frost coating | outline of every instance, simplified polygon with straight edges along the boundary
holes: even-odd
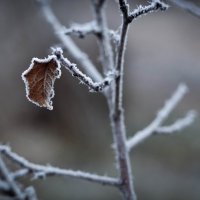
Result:
[[[47,109],[52,110],[53,108],[51,99],[53,98],[55,94],[54,89],[54,83],[57,78],[60,78],[61,74],[61,70],[60,69],[61,67],[59,63],[56,59],[56,55],[51,55],[47,58],[41,59],[37,58],[33,58],[29,67],[29,68],[22,73],[22,78],[25,84],[26,91],[26,95],[27,99],[38,106],[42,107],[46,107]]]

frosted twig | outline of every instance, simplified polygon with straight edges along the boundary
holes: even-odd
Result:
[[[185,10],[198,17],[200,17],[200,7],[199,7],[193,3],[189,1],[185,0],[169,0],[167,1],[171,2],[177,6]]]
[[[122,13],[124,19],[128,19],[129,13],[129,3],[128,5],[127,0],[119,0],[119,6]]]
[[[129,22],[128,24],[127,21],[126,17],[127,13],[127,6],[128,6],[125,1],[121,0],[119,0],[119,4],[123,17],[122,24],[120,32],[120,38],[119,43],[117,47],[116,68],[116,70],[119,72],[119,76],[115,79],[113,97],[112,96],[113,102],[113,107],[111,111],[111,122],[113,134],[115,145],[115,151],[117,163],[117,167],[119,171],[119,173],[120,179],[122,183],[121,188],[122,194],[124,199],[129,200],[136,200],[136,195],[133,182],[132,169],[131,171],[130,157],[127,150],[126,149],[126,132],[125,128],[123,108],[122,104],[123,82],[124,62],[124,58],[126,42]]]
[[[25,168],[29,170],[29,173],[34,175],[34,178],[39,178],[49,176],[64,176],[73,177],[79,179],[86,180],[91,182],[98,183],[104,185],[118,186],[120,184],[118,180],[118,179],[105,176],[101,176],[94,174],[89,173],[80,171],[76,171],[68,169],[63,169],[56,167],[55,167],[48,165],[47,166],[31,163],[33,162],[30,162],[21,156],[12,151],[11,151],[10,147],[9,147],[5,145],[0,145],[0,152],[6,156],[8,158],[14,163],[18,165],[23,168]]]
[[[64,35],[70,35],[68,36],[74,35],[79,37],[80,38],[84,38],[88,35],[94,34],[93,35],[97,36],[97,38],[101,38],[101,31],[98,27],[94,21],[83,24],[79,24],[75,23],[73,24],[68,28],[64,27],[62,33],[66,34]],[[115,43],[117,43],[119,40],[119,36],[116,32],[112,30],[108,30],[108,34],[109,34],[111,40]]]
[[[62,50],[59,48],[58,48],[54,50],[53,54],[56,55],[57,59],[62,66],[63,66],[70,71],[73,76],[78,78],[80,81],[82,83],[86,85],[87,85],[91,92],[92,91],[97,92],[101,91],[106,87],[110,85],[113,80],[117,77],[117,72],[116,74],[113,69],[113,72],[108,73],[107,77],[105,78],[100,82],[94,82],[91,78],[87,76],[78,69],[75,64],[71,63],[68,59],[63,57]]]
[[[92,0],[93,4],[95,20],[97,28],[100,32],[99,37],[97,37],[99,45],[100,52],[102,65],[103,65],[104,71],[106,73],[109,71],[114,70],[113,54],[111,45],[110,40],[109,31],[107,26],[107,22],[105,14],[105,10],[102,8],[104,8],[105,0]]]
[[[144,15],[157,10],[162,10],[162,11],[166,10],[169,6],[168,5],[164,3],[159,0],[152,0],[151,4],[147,6],[143,6],[141,5],[136,9],[131,12],[129,10],[129,5],[126,0],[119,0],[119,3],[121,11],[123,15],[124,19],[127,23],[131,23],[132,21],[133,20],[142,15]]]
[[[76,35],[81,38],[84,38],[86,35],[91,34],[97,35],[100,34],[100,31],[96,25],[97,24],[93,21],[88,23],[82,24],[73,24],[68,28],[64,28],[63,33],[66,35],[72,35],[72,34]]]
[[[168,5],[164,3],[159,0],[153,0],[150,5],[146,6],[142,6],[140,5],[139,7],[129,14],[128,18],[129,22],[130,22],[138,17],[142,15],[145,15],[151,12],[159,10],[164,11],[167,9],[168,9],[169,6]]]
[[[19,186],[15,181],[11,175],[10,171],[7,168],[4,162],[1,157],[1,154],[0,156],[0,170],[2,174],[9,186],[11,191],[13,192],[16,198],[16,199],[20,200],[24,200],[25,196],[21,190]]]
[[[59,21],[54,14],[52,10],[47,2],[43,2],[45,0],[42,0],[42,8],[44,15],[47,21],[50,23],[53,28],[55,33],[69,53],[79,64],[80,62],[80,64],[90,77],[91,77],[96,81],[100,81],[102,80],[102,76],[101,75],[98,71],[97,69],[88,57],[86,53],[82,52],[79,48],[73,41],[71,38],[63,33],[63,27],[60,23]]]
[[[197,113],[194,111],[189,111],[186,115],[186,116],[180,119],[179,119],[176,121],[171,125],[159,127],[154,131],[158,134],[164,134],[162,133],[168,134],[176,132],[176,131],[180,131],[189,126],[192,124],[197,116]]]
[[[138,132],[131,138],[127,141],[127,148],[129,151],[135,147],[137,145],[142,142],[153,134],[158,130],[169,115],[175,108],[180,101],[186,93],[188,91],[188,87],[184,84],[180,84],[177,89],[169,100],[167,100],[164,106],[158,113],[155,119],[144,129]],[[180,124],[180,120],[178,124],[178,125],[182,127],[189,125],[192,123],[195,117],[194,113],[192,114],[190,113],[189,116],[186,116],[185,120],[182,119]],[[174,129],[174,127],[171,128]],[[187,124],[182,124],[185,123]]]
[[[109,32],[105,10],[105,0],[92,0],[93,6],[94,18],[96,25],[97,26],[99,30],[99,34],[97,36],[98,44],[100,53],[100,59],[103,69],[103,70],[106,75],[109,71],[113,71],[114,69],[114,58],[110,39],[111,39]],[[114,89],[113,84],[114,86],[114,81],[113,81],[110,87],[105,92],[106,99],[108,104],[110,114],[113,107],[113,98]]]

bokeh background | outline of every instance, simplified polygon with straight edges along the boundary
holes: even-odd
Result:
[[[0,139],[1,143],[9,143],[15,151],[33,162],[44,164],[49,163],[60,167],[78,169],[100,174],[116,175],[114,156],[111,146],[112,142],[112,136],[109,121],[107,105],[104,98],[101,94],[91,93],[64,69],[61,79],[56,81],[55,87],[56,93],[54,100],[54,111],[49,111],[35,106],[26,99],[24,84],[21,78],[21,74],[29,65],[32,57],[45,58],[50,51],[50,46],[59,45],[60,41],[55,36],[51,26],[45,20],[38,4],[33,0],[0,0]],[[125,62],[125,81],[124,98],[127,132],[129,136],[148,125],[154,118],[156,113],[177,87],[180,82],[184,82],[189,86],[190,91],[173,113],[166,123],[172,122],[178,117],[182,117],[190,108],[200,112],[200,19],[195,17],[180,9],[171,6],[169,10],[165,12],[152,13],[133,22],[130,29]],[[174,135],[166,136],[156,136],[149,139],[135,149],[131,154],[136,191],[139,200],[170,200],[185,199],[200,200],[200,151],[199,118],[192,126]],[[78,200],[117,200],[122,198],[116,189],[111,188],[69,178],[52,177],[45,180],[32,181],[25,183],[36,186],[39,199],[46,200],[63,199]],[[73,22],[82,23],[90,21],[92,17],[92,9],[89,0],[51,0],[53,9],[63,25],[68,26]],[[89,36],[83,40],[73,37],[76,42],[89,56],[101,71],[98,50],[98,46],[94,36]],[[120,13],[116,1],[109,1],[106,8],[109,26],[114,29],[118,28],[121,22]],[[130,1],[132,8],[147,1]],[[65,56],[70,58],[66,51]],[[198,1],[193,1],[199,5]]]

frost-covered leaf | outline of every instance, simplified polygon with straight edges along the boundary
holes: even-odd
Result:
[[[44,107],[50,110],[54,109],[53,108],[51,99],[54,97],[54,83],[57,78],[60,78],[61,74],[60,65],[56,60],[56,56],[52,55],[44,59],[33,58],[30,66],[27,70],[22,73],[22,79],[24,80],[26,89],[26,95],[28,99],[29,100],[37,105],[41,107]]]

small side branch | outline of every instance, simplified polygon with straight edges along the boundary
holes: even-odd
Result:
[[[118,179],[105,176],[101,176],[94,174],[89,173],[80,171],[76,171],[68,169],[63,169],[56,167],[51,166],[49,165],[47,166],[35,164],[31,162],[30,162],[24,158],[12,151],[11,151],[10,147],[9,147],[5,145],[0,145],[0,153],[4,154],[7,158],[9,158],[11,161],[19,166],[28,170],[30,174],[33,174],[35,179],[42,178],[43,178],[47,176],[66,176],[75,178],[85,180],[96,183],[103,184],[101,185],[119,186],[119,182]]]
[[[84,38],[89,35],[93,35],[97,37],[97,38],[101,38],[102,36],[101,30],[100,29],[97,25],[96,22],[92,21],[84,24],[79,24],[75,23],[73,24],[68,28],[64,27],[62,33],[66,35],[71,36],[73,35],[78,37],[80,38]],[[115,43],[117,43],[119,40],[119,34],[117,34],[117,32],[113,30],[108,30],[108,33],[111,40]]]
[[[95,35],[99,35],[100,33],[100,31],[96,25],[97,24],[93,21],[88,23],[82,24],[73,24],[68,28],[64,28],[63,33],[66,35],[75,35],[81,38],[83,38],[87,35],[91,34]]]
[[[108,73],[108,76],[105,78],[100,82],[94,82],[91,78],[87,76],[79,70],[76,66],[76,64],[72,63],[66,58],[63,57],[62,50],[59,48],[58,48],[54,50],[54,56],[55,54],[57,58],[61,65],[65,67],[66,69],[70,71],[73,76],[78,78],[80,81],[82,83],[88,86],[89,90],[93,92],[97,92],[101,91],[106,87],[110,85],[113,80],[114,80],[117,75],[117,73],[113,72]]]
[[[163,122],[167,119],[169,115],[176,107],[188,90],[187,86],[184,84],[180,84],[177,89],[172,96],[165,104],[163,108],[159,111],[155,119],[144,129],[136,133],[133,137],[128,140],[126,144],[129,151],[149,137],[155,133],[164,133],[181,130],[182,129],[188,126],[193,122],[197,115],[194,111],[188,112],[188,114],[183,119],[177,120],[174,124],[170,125],[172,126],[162,127]]]
[[[129,14],[128,19],[129,22],[133,22],[131,21],[139,17],[140,16],[145,15],[154,11],[160,10],[162,11],[166,11],[164,10],[168,9],[169,6],[168,5],[164,3],[159,0],[153,0],[150,5],[146,6],[141,6],[141,5],[136,9]]]
[[[199,7],[193,3],[189,1],[185,0],[168,0],[168,1],[173,3],[175,5],[187,11],[197,17],[200,17],[200,7]]]
[[[75,44],[71,38],[63,33],[63,27],[57,18],[54,14],[51,8],[46,0],[41,0],[42,10],[47,21],[53,28],[55,33],[58,38],[62,43],[67,50],[70,55],[80,64],[87,73],[91,77],[96,81],[100,81],[102,80],[102,76],[101,75],[97,69],[88,57],[87,54],[80,50],[78,46]]]
[[[158,134],[169,134],[174,133],[178,131],[180,131],[191,125],[194,121],[197,116],[197,113],[194,111],[192,110],[188,112],[185,117],[182,118],[177,120],[172,124],[171,125],[158,127],[155,132]]]
[[[145,15],[151,12],[159,10],[164,11],[169,7],[168,5],[164,3],[159,0],[152,0],[151,4],[147,6],[143,6],[141,5],[136,9],[131,12],[129,10],[129,5],[126,0],[119,0],[120,9],[123,15],[124,20],[128,23],[131,23],[132,21],[140,16]]]

